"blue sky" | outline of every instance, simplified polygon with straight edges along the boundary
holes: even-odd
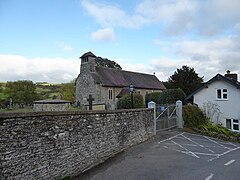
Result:
[[[124,70],[127,70],[152,74],[154,71],[160,80],[165,81],[175,70],[183,65],[193,67],[200,76],[204,76],[205,81],[219,73],[224,74],[228,69],[239,74],[240,64],[240,0],[133,0],[129,1],[125,0],[120,1],[98,0],[0,0],[0,81],[31,80],[35,82],[44,81],[55,83],[68,82],[76,77],[80,71],[80,60],[77,58],[87,51],[91,51],[96,55],[113,60],[120,64]]]

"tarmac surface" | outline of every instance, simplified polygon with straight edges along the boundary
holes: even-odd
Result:
[[[169,131],[164,131],[159,133],[152,139],[130,148],[92,169],[74,178],[74,179],[93,180],[156,180],[162,179],[173,180],[209,180],[214,179],[219,180],[223,180],[227,179],[232,180],[240,180],[240,144],[237,144],[223,141],[205,136],[184,132],[177,130],[171,130]]]

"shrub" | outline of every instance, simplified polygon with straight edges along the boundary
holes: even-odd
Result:
[[[201,109],[196,106],[192,105],[186,105],[184,106],[183,107],[183,116],[184,124],[186,127],[193,128],[199,128],[199,126],[207,123],[208,121],[208,119],[204,114]]]
[[[184,92],[180,89],[168,89],[161,92],[155,92],[148,94],[147,94],[145,98],[146,102],[147,103],[151,101],[153,101],[158,104],[170,104],[174,103],[178,100],[179,100],[183,101],[186,96]]]
[[[117,103],[117,108],[120,109],[131,109],[131,95],[125,95],[119,99]],[[138,94],[133,94],[133,108],[142,108],[144,107],[144,103],[142,95]]]
[[[220,124],[214,124],[210,122],[203,124],[199,126],[199,129],[204,132],[215,132],[219,134],[223,134],[227,136],[231,136],[236,137],[240,134],[231,131],[228,129],[224,127]]]
[[[162,92],[151,92],[153,93],[146,94],[145,99],[146,104],[151,101],[155,102],[156,104],[160,104],[160,93]]]

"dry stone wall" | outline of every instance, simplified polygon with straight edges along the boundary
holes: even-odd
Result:
[[[0,169],[0,179],[61,179],[67,176],[75,176],[87,170],[128,147],[144,141],[153,136],[153,111],[149,109],[138,109],[136,110],[95,111],[79,112],[40,112],[20,114],[0,114]]]

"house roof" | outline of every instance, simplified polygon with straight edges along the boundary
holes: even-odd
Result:
[[[158,79],[155,75],[146,74],[133,72],[121,70],[117,69],[100,67],[96,67],[96,72],[92,73],[92,76],[97,83],[101,83],[103,85],[101,86],[112,87],[129,87],[132,83],[135,88],[146,89],[152,89],[161,90],[166,89],[162,83]]]
[[[230,78],[224,76],[220,74],[218,74],[216,75],[208,81],[206,83],[202,83],[201,86],[200,86],[196,89],[184,99],[187,100],[189,99],[194,95],[200,91],[205,88],[212,83],[216,81],[225,81],[227,83],[232,84],[230,85],[237,87],[235,88],[240,89],[240,82],[234,80]]]

